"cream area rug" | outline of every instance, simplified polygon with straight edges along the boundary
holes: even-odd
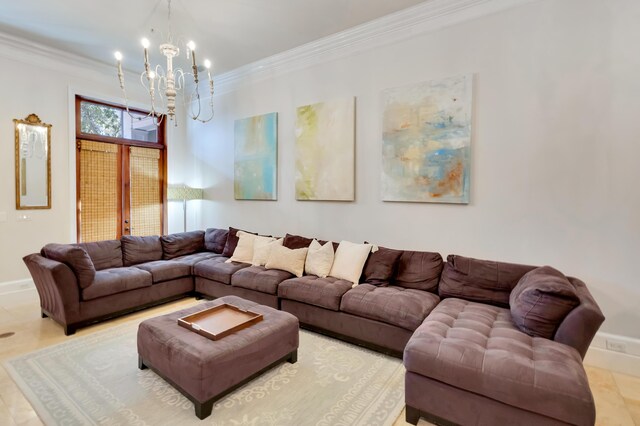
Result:
[[[18,357],[6,362],[5,367],[46,425],[253,425],[392,425],[404,407],[404,369],[400,360],[317,334],[301,330],[297,364],[282,363],[214,404],[212,415],[201,422],[195,417],[193,404],[149,369],[141,371],[137,368],[136,323],[123,325]]]

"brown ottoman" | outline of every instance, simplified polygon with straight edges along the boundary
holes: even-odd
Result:
[[[210,415],[215,401],[251,380],[273,366],[286,360],[292,363],[296,363],[299,338],[298,319],[293,315],[234,296],[228,296],[169,314],[144,321],[139,325],[137,340],[140,369],[150,368],[181,392],[194,403],[197,417],[202,419]],[[215,341],[209,339],[178,325],[178,318],[225,303],[263,314],[263,321]]]

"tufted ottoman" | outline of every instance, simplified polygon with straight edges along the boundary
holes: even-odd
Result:
[[[286,360],[292,363],[296,363],[299,338],[298,319],[290,314],[233,296],[227,296],[170,314],[143,321],[139,326],[137,343],[140,369],[149,367],[186,396],[194,403],[196,414],[201,420],[210,415],[215,401],[275,365]],[[225,303],[263,314],[263,321],[215,341],[209,339],[178,325],[178,318]]]
[[[557,425],[562,424],[593,425],[595,421],[595,407],[580,355],[576,349],[558,342],[526,335],[514,326],[508,309],[451,298],[442,301],[431,313],[413,335],[404,350],[404,364],[406,368],[405,390],[408,422],[416,425],[420,416],[443,424],[510,425]]]

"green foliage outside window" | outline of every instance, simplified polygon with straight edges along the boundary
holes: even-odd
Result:
[[[121,111],[113,108],[86,102],[82,102],[80,110],[81,114],[81,131],[85,133],[122,138],[122,122]]]

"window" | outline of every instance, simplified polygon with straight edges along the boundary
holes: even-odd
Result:
[[[164,232],[166,195],[165,175],[166,155],[164,135],[164,123],[158,127],[145,111],[131,111],[132,118],[124,107],[76,97],[76,130],[77,218],[78,241],[82,242],[116,239],[124,235],[160,235]]]

